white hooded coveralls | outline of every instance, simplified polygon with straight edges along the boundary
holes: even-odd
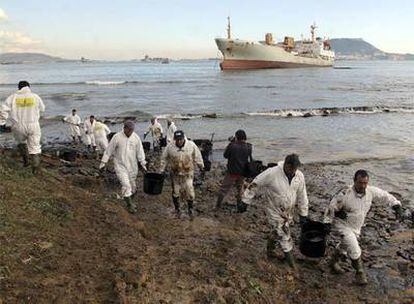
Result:
[[[90,119],[86,119],[84,123],[85,139],[86,146],[87,145],[91,145],[95,147],[96,145],[95,139],[94,132],[93,132],[96,122],[94,119],[92,123],[91,123]]]
[[[286,175],[283,169],[283,161],[276,166],[266,170],[256,177],[244,192],[242,199],[246,204],[251,204],[254,197],[261,196],[265,204],[268,220],[273,230],[277,235],[281,247],[284,252],[288,252],[292,250],[293,246],[293,241],[291,237],[289,226],[293,221],[295,205],[297,205],[299,215],[304,216],[308,216],[308,200],[304,176],[298,169],[290,184]]]
[[[154,123],[155,124],[150,123],[147,130],[147,133],[150,133],[152,137],[153,141],[153,146],[154,148],[159,146],[161,137],[163,132],[163,130],[161,125],[156,119]]]
[[[373,201],[390,205],[390,206],[401,205],[401,203],[393,196],[387,192],[376,187],[371,186],[367,186],[365,194],[358,194],[353,186],[349,186],[334,197],[325,211],[324,222],[327,223],[333,223],[332,232],[340,238],[340,243],[338,247],[346,253],[351,259],[355,260],[359,258],[361,254],[361,249],[358,243],[358,239],[367,214]],[[335,217],[335,212],[342,210],[346,213],[347,217],[345,220]]]
[[[69,128],[70,136],[73,137],[77,137],[81,136],[80,128],[79,126],[81,123],[81,119],[77,114],[73,115],[72,114],[65,117],[64,120],[66,122],[69,124]]]
[[[146,163],[145,156],[141,141],[138,135],[134,131],[129,138],[125,135],[124,131],[121,131],[115,134],[104,153],[102,160],[103,163],[107,163],[112,155],[114,158],[114,168],[117,176],[122,186],[122,197],[130,197],[136,190],[136,180],[138,172],[138,163],[140,163],[144,168]]]
[[[168,126],[167,133],[167,143],[172,143],[174,140],[174,134],[177,129],[177,128],[174,122],[170,122],[172,123]]]
[[[167,164],[170,164],[173,191],[172,196],[177,198],[180,197],[180,192],[183,191],[187,200],[193,201],[195,197],[194,186],[193,188],[194,166],[194,162],[202,169],[204,168],[204,164],[200,150],[195,143],[187,139],[186,139],[183,147],[180,148],[176,146],[175,142],[168,144],[162,155],[161,162],[161,171],[165,170]]]
[[[41,154],[41,148],[40,142],[41,136],[41,131],[39,123],[40,113],[45,111],[45,107],[43,101],[38,95],[31,92],[30,87],[24,87],[15,93],[9,96],[0,108],[0,125],[4,125],[8,118],[11,122],[11,126],[13,135],[18,144],[27,144],[28,152],[30,154]]]
[[[96,145],[98,150],[105,151],[108,146],[108,142],[107,135],[111,133],[110,129],[103,123],[98,121],[95,121],[93,131],[94,136]]]

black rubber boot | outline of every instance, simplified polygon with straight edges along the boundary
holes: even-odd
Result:
[[[32,160],[32,172],[35,176],[38,173],[40,165],[40,154],[33,154],[32,156],[31,154]]]
[[[180,206],[179,199],[178,197],[173,197],[172,200],[173,198],[173,202],[175,209],[175,214],[177,218],[180,218],[181,216]]]
[[[29,156],[27,146],[26,144],[18,144],[18,150],[21,156],[23,161],[23,165],[24,167],[28,167],[29,165]]]
[[[188,209],[188,214],[191,221],[194,219],[193,210],[193,201],[189,201],[191,200],[187,201]]]
[[[237,213],[243,213],[247,211],[247,203],[246,205],[243,201],[239,200],[237,202]]]
[[[218,210],[222,207],[222,203],[224,199],[224,195],[220,194],[219,194],[217,198],[217,200],[216,204],[215,209]]]
[[[277,257],[276,253],[275,252],[276,248],[276,244],[274,232],[270,232],[267,239],[266,253],[268,258],[271,259],[273,259]]]
[[[135,214],[137,212],[137,208],[135,204],[132,200],[131,197],[124,197],[124,201],[126,202],[128,212],[132,214]]]
[[[333,254],[329,264],[330,264],[331,271],[335,274],[342,274],[346,272],[344,270],[339,263],[341,260],[341,256],[342,256],[339,250],[335,250],[335,251]]]
[[[284,252],[285,256],[285,260],[291,268],[295,270],[297,269],[296,264],[292,251],[288,251],[290,252]]]
[[[356,281],[357,285],[362,285],[360,286],[366,285],[368,284],[368,280],[364,269],[361,257],[359,257],[359,258],[355,260],[351,259],[352,266],[356,271]]]

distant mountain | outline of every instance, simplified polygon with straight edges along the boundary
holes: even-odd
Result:
[[[331,46],[335,52],[337,59],[366,59],[373,60],[371,59],[382,60],[414,60],[414,54],[406,54],[388,53],[381,50],[377,48],[371,44],[360,38],[336,38],[334,39],[330,39]]]
[[[55,57],[40,53],[3,53],[1,54],[0,55],[0,64],[11,64],[34,63],[38,63],[59,62],[67,61],[69,60],[58,57]]]
[[[337,54],[344,55],[351,55],[358,54],[371,55],[383,53],[383,52],[371,44],[367,42],[360,38],[356,39],[348,38],[341,38],[337,39],[331,39],[330,41],[331,45]]]

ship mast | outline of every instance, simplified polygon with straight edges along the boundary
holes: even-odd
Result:
[[[228,16],[227,20],[228,18],[227,33],[227,39],[231,39],[231,27],[230,20],[230,16]]]
[[[315,30],[317,27],[315,23],[315,22],[310,26],[311,30],[311,38],[312,42],[315,42]]]

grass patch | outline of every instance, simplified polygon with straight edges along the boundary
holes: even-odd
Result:
[[[26,206],[31,209],[40,211],[42,214],[51,220],[56,221],[64,221],[69,220],[73,218],[73,211],[71,206],[67,203],[61,200],[54,198],[43,198],[35,200],[30,200]]]

